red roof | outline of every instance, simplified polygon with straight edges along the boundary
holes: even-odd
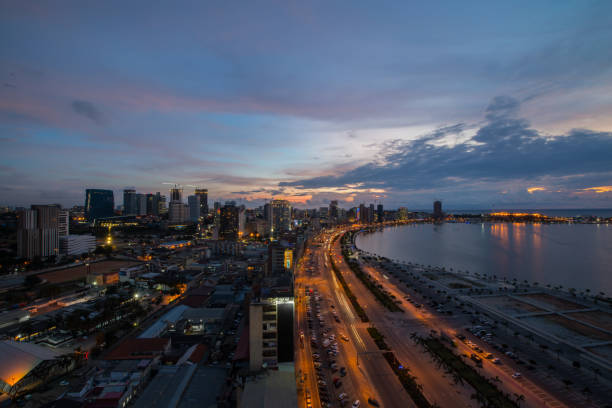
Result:
[[[169,347],[170,339],[158,338],[128,338],[109,353],[104,359],[107,360],[118,360],[141,359],[149,359],[163,353]]]

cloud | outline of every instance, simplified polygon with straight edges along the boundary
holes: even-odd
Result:
[[[536,181],[545,181],[549,184],[572,189],[579,189],[612,179],[612,132],[596,132],[584,129],[575,129],[564,135],[545,136],[531,127],[528,121],[519,117],[520,102],[512,97],[501,96],[493,99],[485,110],[485,121],[467,141],[452,146],[436,143],[441,139],[462,132],[470,126],[461,123],[440,128],[416,140],[392,139],[381,145],[379,157],[371,162],[340,174],[280,183],[280,186],[309,190],[347,187],[356,184],[364,188],[377,187],[395,192],[435,189],[459,195],[479,192],[477,185],[482,182],[481,192],[495,190],[495,187],[515,183],[526,184],[521,191],[545,191],[544,183],[537,183],[538,187],[527,190]],[[500,187],[498,191],[508,190]]]
[[[74,112],[87,118],[91,120],[98,125],[101,125],[105,124],[105,119],[101,112],[90,102],[82,100],[75,100],[70,104]]]

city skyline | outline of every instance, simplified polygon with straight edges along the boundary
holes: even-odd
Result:
[[[612,53],[612,29],[607,21],[612,5],[603,1],[497,4],[485,2],[438,5],[342,3],[212,5],[188,2],[177,8],[140,2],[94,4],[0,3],[0,205],[48,204],[83,205],[85,189],[113,189],[118,203],[127,184],[143,193],[168,192],[167,182],[209,188],[209,202],[242,199],[247,208],[262,205],[266,199],[287,199],[297,208],[326,207],[332,199],[347,208],[382,200],[386,208],[428,209],[436,199],[453,209],[524,208],[609,208],[612,201]]]

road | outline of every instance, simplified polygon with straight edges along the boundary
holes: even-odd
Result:
[[[499,379],[498,386],[506,392],[513,396],[523,395],[525,399],[521,406],[532,407],[568,407],[563,402],[525,377],[515,379],[511,377],[515,371],[506,364],[498,365],[493,364],[485,358],[487,351],[487,346],[478,339],[473,337],[474,343],[482,348],[483,352],[478,352],[464,342],[457,342],[459,352],[466,355],[477,354],[483,359],[483,367],[477,369],[486,377]],[[412,304],[404,301],[402,307],[405,311],[405,317],[397,318],[395,327],[388,327],[392,330],[380,330],[386,335],[391,335],[391,339],[387,342],[392,345],[392,339],[408,335],[410,330],[426,334],[431,330],[442,331],[453,337],[462,331],[462,316],[448,317],[441,317],[427,311],[425,307],[417,308]],[[376,268],[362,263],[363,270],[375,278],[384,288],[398,299],[402,299],[409,294],[403,285],[394,278],[384,274]],[[359,282],[359,286],[367,290],[349,270],[353,282]],[[339,240],[334,249],[335,254],[340,254]],[[435,395],[440,391],[436,388]],[[417,377],[422,378],[416,373]]]
[[[340,239],[337,239],[331,250],[335,263],[364,309],[373,324],[385,337],[385,341],[395,353],[399,361],[410,369],[411,373],[417,377],[417,382],[423,386],[423,393],[430,402],[441,407],[478,407],[477,402],[470,397],[474,392],[471,387],[455,384],[451,375],[445,373],[443,369],[437,367],[430,357],[421,347],[414,344],[410,337],[411,333],[416,332],[422,335],[428,335],[431,328],[422,321],[425,317],[422,312],[408,313],[389,312],[380,304],[348,267],[340,255]]]
[[[312,407],[322,406],[318,393],[317,379],[312,356],[314,352],[319,352],[323,367],[327,367],[325,354],[322,348],[312,349],[310,339],[314,333],[321,342],[323,330],[327,330],[327,335],[335,333],[338,344],[339,353],[334,358],[340,367],[346,367],[347,375],[340,378],[342,385],[336,389],[332,384],[332,378],[339,377],[338,373],[332,374],[328,368],[322,368],[321,373],[327,384],[326,389],[332,406],[338,406],[337,396],[341,393],[347,393],[349,404],[358,399],[363,405],[367,404],[368,398],[373,398],[380,402],[382,407],[413,407],[412,402],[365,330],[367,325],[358,321],[341,288],[331,272],[330,266],[325,256],[325,248],[314,247],[305,254],[303,266],[297,270],[295,281],[297,305],[296,309],[297,331],[296,337],[299,350],[296,357],[296,370],[298,374],[303,373],[304,384],[300,397],[300,406],[307,407],[306,396],[307,390],[311,397]],[[312,330],[308,326],[306,316],[307,302],[311,302]],[[314,317],[317,303],[320,308],[320,314],[325,323],[324,327],[319,327],[318,320]],[[319,301],[313,296],[304,296],[306,286],[318,294]],[[303,349],[299,338],[301,330],[305,339]],[[337,312],[340,322],[335,321],[332,310]],[[341,340],[341,335],[347,335],[349,342]]]

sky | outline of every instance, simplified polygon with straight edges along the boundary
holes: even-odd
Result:
[[[442,200],[446,208],[612,208],[612,1],[445,1],[427,2],[405,1],[196,1],[160,2],[144,1],[0,1],[0,205],[26,205],[37,203],[83,204],[85,188],[113,188],[117,205],[122,203],[122,188],[135,187],[140,193],[165,192],[174,183],[184,186],[186,196],[196,186],[209,189],[210,201],[235,200],[252,208],[271,198],[286,198],[299,207],[320,207],[335,199],[346,208],[363,203],[381,202],[386,207],[430,208],[433,200]]]

